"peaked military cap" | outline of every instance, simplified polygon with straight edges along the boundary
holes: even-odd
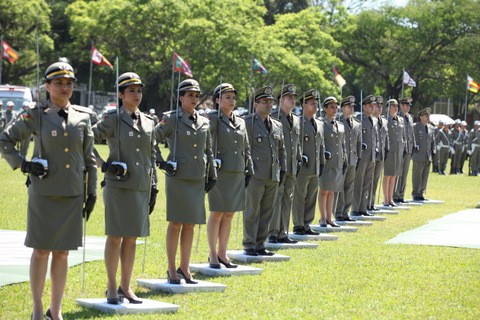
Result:
[[[278,100],[282,97],[288,95],[295,95],[296,97],[296,87],[292,84],[288,84],[283,86],[281,91],[279,92],[277,96],[277,100]]]
[[[274,99],[273,95],[273,91],[271,86],[266,86],[256,90],[254,94],[254,101],[258,100],[263,98]]]
[[[184,80],[179,84],[178,89],[179,92],[183,92],[190,91],[201,92],[201,90],[199,84],[196,80],[192,79],[188,79]]]
[[[369,95],[365,97],[362,101],[362,105],[371,103],[375,103],[376,101],[376,97],[373,95]]]
[[[237,93],[237,92],[231,83],[222,83],[216,87],[213,94],[215,96],[219,96],[221,92],[222,93],[231,92]]]
[[[399,99],[399,103],[402,104],[406,104],[411,106],[412,104],[413,99],[409,97],[405,98],[403,98]]]
[[[130,85],[140,85],[143,87],[144,85],[141,80],[137,73],[130,72],[126,72],[119,76],[117,80],[118,86],[119,88],[126,87]]]
[[[379,104],[383,104],[383,97],[381,96],[376,96],[376,102]]]
[[[330,96],[326,98],[323,102],[323,107],[326,107],[328,104],[333,103],[337,104],[338,106],[338,101],[334,96]]]
[[[74,73],[73,69],[71,65],[65,62],[58,62],[51,64],[46,70],[44,76],[44,81],[49,81],[53,79],[60,78],[70,78],[75,80],[76,81],[77,80]]]
[[[305,91],[299,99],[300,102],[302,103],[310,99],[315,99],[319,100],[319,95],[317,90],[315,89],[311,89],[306,91]]]
[[[431,109],[432,108],[428,107],[426,108],[425,108],[421,110],[418,112],[418,116],[430,115],[431,111]]]
[[[355,105],[355,97],[352,95],[350,95],[348,96],[343,99],[342,99],[341,104],[342,108],[344,105],[348,105],[352,104]]]
[[[387,107],[389,107],[393,105],[398,105],[398,101],[395,99],[389,99],[387,102]]]

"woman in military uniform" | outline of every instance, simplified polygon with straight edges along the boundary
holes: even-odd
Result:
[[[218,180],[215,186],[208,194],[210,215],[207,226],[207,231],[209,247],[209,264],[211,268],[220,268],[222,263],[226,268],[234,268],[238,266],[231,263],[226,254],[230,234],[232,217],[235,212],[245,210],[245,186],[253,173],[253,169],[247,132],[244,120],[233,113],[236,103],[236,91],[230,83],[222,83],[214,89],[213,101],[217,111],[209,113],[210,129],[213,141],[212,147],[218,172]]]
[[[168,223],[166,245],[168,264],[167,276],[170,283],[175,284],[180,284],[180,277],[184,278],[187,283],[195,284],[189,269],[190,258],[195,224],[205,224],[206,217],[205,210],[205,195],[214,185],[217,178],[211,146],[210,124],[208,119],[199,115],[195,108],[199,101],[200,89],[198,82],[192,79],[188,79],[181,82],[178,87],[179,105],[176,111],[164,115],[163,119],[155,128],[157,141],[167,140],[169,151],[168,162],[164,162],[160,154],[160,167],[165,170],[167,174],[165,179],[166,191],[167,218]],[[176,270],[176,253],[179,239],[180,237],[180,267]]]
[[[26,246],[33,248],[30,264],[30,285],[33,302],[32,319],[44,319],[42,297],[50,253],[52,257],[50,268],[51,280],[51,302],[46,314],[47,319],[62,319],[61,308],[67,276],[69,250],[75,250],[82,245],[82,210],[87,219],[93,209],[96,198],[96,166],[93,151],[93,135],[90,123],[89,109],[70,104],[69,100],[72,96],[75,77],[72,67],[66,62],[57,62],[47,68],[44,78],[47,95],[47,103],[26,112],[0,135],[0,149],[5,159],[13,169],[21,168],[22,172],[27,174],[28,200]],[[15,144],[32,135],[34,136],[34,148],[32,162],[26,161],[15,148]],[[83,208],[85,198],[87,202]]]
[[[132,290],[130,284],[135,258],[137,237],[143,237],[148,236],[150,227],[149,214],[153,208],[156,195],[155,150],[154,122],[152,118],[140,112],[138,108],[142,100],[143,83],[138,75],[132,72],[128,72],[120,75],[117,81],[119,101],[118,109],[105,114],[101,120],[93,127],[96,143],[106,140],[109,147],[109,155],[107,160],[103,161],[97,153],[97,160],[105,174],[103,195],[105,206],[105,230],[107,237],[105,248],[105,262],[108,280],[107,302],[111,304],[118,304],[124,296],[131,303],[141,303]],[[116,277],[119,258],[121,262],[121,278],[120,285],[117,290]]]

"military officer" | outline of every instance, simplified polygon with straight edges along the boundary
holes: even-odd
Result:
[[[4,114],[6,124],[5,127],[8,127],[16,118],[17,114],[13,109],[15,105],[13,101],[8,101],[6,107],[7,105],[7,108]]]
[[[372,187],[375,160],[378,149],[378,119],[372,115],[376,102],[376,97],[372,95],[368,95],[362,100],[363,108],[363,114],[361,115],[362,143],[362,154],[358,163],[354,185],[354,194],[352,206],[352,216],[371,216],[371,214],[367,212],[367,207],[368,195]]]
[[[447,124],[443,124],[442,129],[438,131],[435,137],[437,155],[438,163],[438,173],[441,175],[446,175],[445,171],[450,151],[452,147],[452,141],[451,132]]]
[[[338,108],[338,102],[335,97],[331,96],[325,99],[323,103],[323,108],[325,116],[323,120],[323,126],[326,158],[325,169],[320,179],[320,190],[318,198],[319,206],[321,217],[319,223],[321,228],[329,225],[333,227],[339,227],[339,225],[332,220],[332,216],[335,204],[334,194],[343,190],[343,174],[347,167],[347,163],[345,145],[345,130],[343,124],[335,119]]]
[[[345,131],[345,140],[346,160],[347,166],[343,176],[344,186],[342,191],[338,192],[337,201],[335,212],[335,221],[355,221],[355,219],[351,218],[348,213],[352,203],[356,166],[362,151],[361,136],[361,128],[360,123],[353,115],[355,103],[355,97],[351,95],[344,98],[341,102],[341,106],[342,114],[339,121],[344,125]]]
[[[412,176],[412,184],[413,188],[412,192],[413,200],[418,201],[424,201],[429,199],[424,198],[424,194],[426,190],[432,157],[433,153],[435,153],[435,141],[433,128],[429,125],[429,117],[431,110],[430,108],[423,108],[418,114],[420,121],[414,125],[415,140],[418,147],[414,149],[414,152],[412,156],[413,163]]]
[[[279,107],[272,113],[271,117],[280,121],[282,125],[287,165],[285,175],[283,182],[279,184],[277,197],[274,205],[272,219],[269,225],[269,236],[268,241],[271,243],[296,243],[297,241],[291,239],[287,236],[289,228],[289,224],[296,184],[296,178],[299,168],[302,164],[301,145],[299,141],[300,135],[300,118],[291,111],[295,108],[296,95],[296,87],[292,84],[288,84],[283,86],[277,97]]]
[[[432,171],[433,173],[437,173],[439,172],[438,167],[439,160],[438,157],[438,152],[436,152],[433,156],[432,161]],[[442,120],[440,120],[437,125],[434,129],[434,135],[436,139],[436,135],[437,137],[438,132],[442,130],[444,126],[444,121]],[[438,151],[438,142],[435,138],[436,144],[436,150]]]
[[[301,140],[303,164],[300,169],[297,178],[297,186],[295,190],[293,211],[294,233],[300,235],[317,235],[320,233],[311,230],[310,225],[314,219],[316,206],[319,182],[319,178],[322,174],[325,163],[324,150],[323,123],[314,117],[318,109],[318,92],[314,88],[303,93],[299,100],[302,105],[303,112],[301,128]]]
[[[412,103],[412,98],[399,98],[400,108],[400,112],[399,116],[403,117],[404,121],[405,131],[405,146],[403,154],[402,165],[402,171],[400,176],[396,180],[396,184],[393,197],[395,203],[405,203],[409,202],[404,199],[406,187],[406,183],[410,165],[411,156],[416,145],[414,132],[413,131],[413,124],[414,126],[413,117],[409,113]]]
[[[87,220],[93,209],[96,199],[97,172],[93,148],[93,137],[89,117],[89,109],[70,104],[69,100],[72,96],[75,77],[73,69],[67,62],[57,62],[49,66],[45,72],[44,79],[48,99],[45,105],[35,107],[20,117],[0,135],[0,150],[6,160],[13,169],[18,169],[27,174],[28,198],[26,246],[33,248],[30,264],[30,285],[33,303],[32,319],[40,319],[44,317],[42,299],[50,253],[52,255],[50,269],[52,283],[50,308],[46,311],[46,317],[52,319],[61,319],[61,308],[68,268],[67,262],[69,250],[75,250],[82,245],[82,210]],[[15,144],[30,136],[34,134],[34,148],[32,161],[26,161],[15,148]],[[83,208],[84,200],[87,196],[85,192],[89,195]]]
[[[255,91],[253,101],[255,112],[245,118],[249,139],[251,143],[251,153],[255,174],[252,178],[247,188],[246,203],[246,209],[243,216],[244,231],[242,244],[246,255],[254,256],[263,255],[273,255],[273,253],[265,249],[264,242],[268,236],[268,225],[273,213],[273,206],[278,190],[278,184],[282,183],[286,170],[286,153],[284,144],[282,123],[270,116],[274,100],[271,86],[266,86]]]
[[[471,175],[476,176],[480,175],[480,170],[479,172],[480,166],[480,120],[476,120],[474,123],[474,127],[470,130],[469,138],[468,153],[470,157],[470,161]]]
[[[193,79],[186,79],[179,84],[178,89],[179,100],[177,109],[173,112],[164,114],[162,121],[155,127],[157,141],[167,141],[170,152],[166,163],[160,155],[160,168],[166,172],[165,182],[166,190],[166,204],[168,227],[167,226],[166,244],[168,267],[167,274],[168,282],[172,284],[180,284],[180,276],[184,279],[186,283],[193,284],[198,283],[192,279],[189,267],[195,224],[205,224],[206,217],[205,210],[205,195],[214,185],[217,178],[213,155],[209,120],[205,117],[199,115],[195,108],[199,102],[201,90],[198,82]],[[176,255],[179,239],[180,241],[180,267],[176,269]]]
[[[3,109],[3,105],[4,105],[2,100],[0,100],[0,134],[6,127],[6,122]]]
[[[460,160],[459,170],[462,175],[464,173],[463,170],[465,162],[467,158],[468,143],[469,139],[469,134],[467,122],[463,120],[462,122],[461,120],[461,126],[463,133],[463,138],[462,153],[460,159]]]
[[[460,170],[461,170],[460,166],[463,149],[464,130],[462,129],[461,120],[457,118],[454,123],[454,126],[452,130],[452,144],[451,157],[452,155],[451,162],[451,167],[450,174],[461,174]]]
[[[368,205],[367,210],[374,211],[378,210],[374,205],[379,181],[383,170],[384,170],[384,163],[385,159],[388,154],[390,147],[389,137],[388,132],[388,120],[382,116],[383,106],[383,97],[377,95],[376,100],[376,104],[374,108],[373,115],[377,118],[378,122],[378,152],[376,153],[376,157],[374,167],[374,172],[373,177],[372,188],[369,194],[368,201]]]

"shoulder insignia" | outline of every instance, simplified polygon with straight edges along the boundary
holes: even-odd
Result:
[[[69,107],[71,107],[77,111],[85,113],[91,114],[94,112],[89,108],[77,105],[72,105]]]

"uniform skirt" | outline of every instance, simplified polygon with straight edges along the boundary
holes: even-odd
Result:
[[[148,208],[150,192],[112,187],[107,184],[103,192],[103,196],[105,207],[105,231],[106,235],[125,237],[143,237],[149,235],[150,227]]]
[[[75,250],[82,245],[82,223],[83,195],[69,197],[29,195],[28,200],[27,225],[27,233],[25,241],[25,246],[42,250]]]
[[[206,219],[205,206],[205,179],[193,180],[188,180],[165,176],[166,197],[167,221],[189,224],[205,224]]]
[[[402,172],[402,162],[403,154],[399,152],[389,152],[384,162],[384,176],[400,176]]]
[[[243,172],[235,172],[218,170],[218,179],[216,184],[213,189],[209,191],[208,195],[210,211],[223,212],[236,212],[245,210],[245,176]]]
[[[342,172],[342,168],[330,168],[326,167],[328,168],[324,168],[322,175],[319,180],[320,180],[320,189],[337,192],[343,191],[343,180],[344,180]]]

